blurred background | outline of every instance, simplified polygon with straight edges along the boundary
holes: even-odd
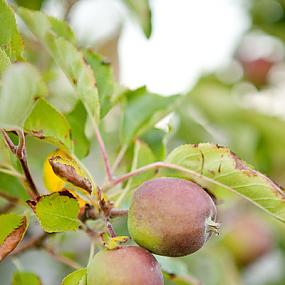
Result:
[[[33,0],[16,0],[17,4],[42,11],[69,22],[76,35],[78,47],[93,48],[112,64],[115,77],[121,85],[132,89],[145,85],[151,91],[162,95],[185,94],[184,103],[156,125],[164,133],[168,151],[181,144],[190,143],[210,142],[225,145],[246,161],[281,185],[285,185],[285,67],[284,54],[285,28],[285,0],[279,0],[199,0],[150,0],[152,20],[151,36],[146,23],[147,14],[139,17],[120,0]],[[167,271],[185,276],[190,275],[207,285],[285,285],[285,226],[239,197],[233,196],[219,206],[219,220],[223,224],[220,235],[211,239],[207,246],[191,256],[173,259],[156,257]],[[49,100],[63,112],[70,113],[76,101],[70,94],[74,92],[64,76],[19,20],[19,24],[25,37],[28,58],[40,68],[49,87]],[[32,250],[16,258],[9,258],[0,265],[0,284],[9,284],[12,272],[20,268],[38,273],[46,285],[57,285],[71,269],[51,259],[47,252]],[[89,242],[84,233],[58,234],[49,241],[64,254],[84,264],[88,258]],[[45,192],[42,179],[42,167],[45,157],[53,148],[49,145],[44,146],[32,138],[28,142],[29,159],[32,171],[40,188]],[[103,134],[112,159],[118,152],[118,120],[121,111],[116,108],[104,119]],[[98,146],[93,138],[90,153],[83,161],[98,181],[102,181],[104,167],[98,159]],[[0,181],[11,181],[11,188],[21,187],[10,177],[0,173]],[[125,221],[115,220],[117,232],[126,233]],[[38,231],[36,222],[32,220],[33,227],[28,234],[32,235]]]

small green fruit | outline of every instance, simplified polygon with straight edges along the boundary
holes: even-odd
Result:
[[[87,279],[89,285],[163,285],[163,278],[160,270],[160,266],[154,257],[147,251],[141,247],[133,246],[127,246],[112,250],[103,250],[96,254],[88,268]]]
[[[217,211],[214,203],[210,196],[201,187],[196,184],[186,180],[173,178],[158,178],[146,182],[138,188],[133,197],[128,216],[128,225],[129,233],[136,243],[154,253],[160,255],[175,257],[187,255],[200,249],[210,236],[212,231],[216,231],[218,225],[215,221]]]

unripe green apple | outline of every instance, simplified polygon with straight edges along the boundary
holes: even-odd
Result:
[[[89,285],[164,285],[162,274],[160,270],[160,266],[154,257],[149,252],[142,248],[137,246],[126,246],[111,250],[105,249],[96,254],[88,268],[87,279]]]
[[[196,251],[201,248],[211,235],[212,231],[216,231],[218,225],[215,221],[217,212],[216,207],[212,199],[205,190],[195,183],[183,179],[171,178],[157,178],[146,182],[137,189],[133,196],[128,216],[128,225],[129,233],[136,243],[154,253],[159,255],[170,256],[174,257],[187,255]]]

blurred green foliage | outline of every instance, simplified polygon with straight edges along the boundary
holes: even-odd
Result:
[[[67,23],[48,16],[43,11],[48,1],[15,0],[11,9],[4,0],[0,0],[0,65],[0,103],[0,127],[23,127],[29,136],[27,140],[28,163],[41,194],[47,194],[42,177],[43,161],[48,153],[58,147],[66,149],[83,162],[99,184],[103,184],[103,164],[99,157],[99,147],[92,130],[92,125],[97,124],[102,134],[112,163],[116,160],[118,154],[125,154],[117,169],[118,174],[136,169],[150,163],[164,160],[174,147],[183,144],[211,143],[225,145],[240,157],[278,183],[285,185],[284,167],[285,163],[285,116],[259,109],[258,100],[270,96],[266,109],[270,109],[274,91],[279,88],[270,78],[275,67],[284,64],[284,59],[280,58],[270,66],[269,71],[262,75],[267,79],[258,84],[249,79],[254,77],[246,76],[246,64],[239,56],[243,40],[249,35],[266,36],[281,43],[284,53],[285,27],[285,2],[281,0],[251,0],[244,8],[251,20],[251,25],[232,58],[241,70],[242,76],[230,82],[218,72],[202,75],[191,90],[183,94],[166,97],[151,92],[144,87],[130,91],[116,81],[111,62],[88,47],[78,47],[74,34]],[[190,256],[174,259],[157,257],[164,271],[167,285],[198,285],[200,280],[204,285],[285,285],[285,230],[284,225],[263,213],[256,207],[234,195],[222,195],[226,202],[219,206],[220,214],[219,219],[224,224],[219,237],[215,237],[200,251]],[[28,210],[24,202],[30,198],[25,190],[27,186],[21,178],[22,173],[19,163],[8,150],[0,135],[0,212],[11,206],[13,212],[18,213]],[[19,272],[11,275],[16,269],[9,258],[0,264],[0,274],[3,285],[13,280],[12,285],[24,284],[21,279],[37,285],[40,276],[44,284],[58,284],[71,269],[51,265],[51,261],[46,255],[40,264],[48,264],[51,271],[43,272],[37,266],[37,260],[31,260],[27,251],[17,259],[25,271],[30,270],[27,260],[33,261],[34,271],[39,277],[30,272]],[[79,232],[74,236],[65,234],[50,241],[60,250],[66,244],[77,254],[73,257],[85,267],[89,244],[85,239],[85,232]],[[147,38],[151,36],[152,28],[150,7],[148,0],[132,1],[122,1],[137,20]],[[122,196],[115,190],[109,194],[121,205],[127,207],[131,196],[136,187],[144,181],[158,174],[151,170],[130,180],[123,185],[126,195]],[[242,195],[255,202],[272,212],[277,211],[277,201],[262,201],[265,195],[261,187]],[[192,150],[172,159],[179,165],[195,167],[202,165],[200,158]],[[244,244],[235,242],[237,221],[245,217],[254,216],[253,226],[241,229],[247,233],[242,237]],[[253,246],[260,247],[260,254],[248,262],[241,262],[236,255],[246,248],[249,252]],[[269,231],[272,235],[264,249],[258,236],[251,232],[261,222],[264,229],[260,236]],[[116,231],[119,235],[128,235],[125,218],[112,220]],[[213,152],[207,166],[207,155],[205,169],[217,166],[221,158],[213,159],[218,152]],[[73,202],[66,198],[72,209],[65,210],[67,220],[78,210]],[[158,122],[171,113],[170,123],[162,129],[157,126]],[[21,200],[19,208],[6,202],[5,195]],[[49,209],[44,207],[41,217],[48,226],[53,213],[45,214]],[[16,25],[13,8],[27,26]],[[27,234],[27,239],[39,230],[32,222]],[[105,229],[99,220],[89,224],[99,231]],[[55,201],[56,214],[62,206],[61,201]],[[68,275],[81,279],[81,271]],[[52,226],[58,229],[62,221]],[[68,284],[70,276],[62,284]],[[51,196],[46,196],[47,205]],[[239,177],[233,181],[240,183]],[[58,1],[65,7],[64,1]],[[254,64],[250,71],[254,73]],[[29,34],[28,28],[34,35]],[[270,60],[265,57],[261,60]]]

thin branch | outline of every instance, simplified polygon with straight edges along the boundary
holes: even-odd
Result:
[[[118,178],[114,180],[108,185],[106,185],[104,191],[111,189],[117,185],[121,183],[122,183],[130,178],[141,174],[149,170],[154,170],[162,168],[166,168],[182,172],[188,175],[193,179],[201,180],[202,179],[207,182],[223,188],[225,188],[229,190],[233,190],[230,187],[225,185],[220,182],[203,175],[194,171],[178,165],[165,162],[155,162],[142,167],[123,175]],[[122,201],[122,196],[127,194],[125,190],[118,199],[116,204],[115,205],[117,208],[119,205]],[[117,202],[120,201],[120,203]]]
[[[69,21],[69,16],[71,15],[69,15],[72,8],[77,1],[78,0],[66,0],[65,7],[64,16],[64,20]]]
[[[1,129],[2,135],[3,133],[4,140],[6,144],[11,151],[11,152],[15,154],[19,160],[25,175],[27,184],[28,184],[30,190],[29,192],[30,196],[34,199],[38,197],[40,195],[36,187],[28,167],[26,156],[26,151],[25,136],[23,130],[16,129],[14,130],[17,134],[19,139],[19,143],[16,147],[5,130]]]
[[[110,211],[110,218],[120,217],[123,216],[127,216],[128,214],[128,210],[122,209],[112,208]]]
[[[109,234],[112,238],[116,237],[116,234],[111,223],[110,222],[108,218],[106,220],[106,227]]]
[[[82,269],[80,268],[84,267],[75,261],[69,258],[58,253],[52,248],[48,246],[44,246],[43,249],[45,249],[53,258],[62,263],[72,268],[77,270],[78,269]]]
[[[105,186],[105,191],[110,189],[117,185],[122,183],[132,177],[137,176],[149,170],[153,170],[163,168],[167,168],[176,170],[187,173],[193,175],[201,177],[201,175],[195,172],[183,167],[177,165],[164,162],[155,162],[134,170],[115,179],[108,185]]]
[[[113,180],[112,173],[109,160],[105,146],[104,142],[98,127],[97,123],[95,122],[94,118],[91,118],[92,123],[95,133],[97,140],[99,144],[100,150],[102,154],[104,162],[106,175],[109,182]]]
[[[16,154],[17,148],[14,144],[5,130],[1,129],[1,132],[3,136],[5,144],[6,144],[13,154]]]
[[[26,151],[25,136],[23,131],[21,130],[17,132],[17,133],[19,137],[19,144],[17,148],[17,155],[24,172],[28,184],[32,192],[33,197],[31,198],[36,198],[40,195],[36,187],[30,172],[27,162],[26,155]]]
[[[128,146],[129,145],[123,145],[119,152],[118,156],[117,156],[115,161],[113,165],[112,166],[111,172],[112,171],[114,173],[120,164],[127,150]]]
[[[34,237],[29,240],[19,247],[14,250],[12,254],[14,255],[18,255],[21,254],[26,251],[32,248],[37,247],[42,247],[44,241],[51,235],[45,232],[43,233],[37,237]]]

